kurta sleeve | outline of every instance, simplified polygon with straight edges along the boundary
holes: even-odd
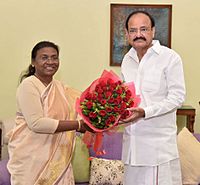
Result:
[[[144,109],[145,111],[145,119],[146,119],[157,116],[162,115],[171,111],[173,111],[180,107],[183,103],[185,99],[185,85],[184,78],[183,67],[181,58],[177,55],[172,57],[174,58],[173,59],[169,64],[166,71],[166,75],[167,87],[166,92],[167,90],[167,95],[162,101],[154,103],[153,105],[145,107]]]

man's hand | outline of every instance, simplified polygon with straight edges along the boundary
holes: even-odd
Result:
[[[122,124],[125,123],[133,122],[139,119],[140,118],[145,117],[145,112],[143,108],[137,107],[135,108],[131,108],[127,109],[131,112],[131,114],[128,118],[120,120],[122,121],[118,123]]]

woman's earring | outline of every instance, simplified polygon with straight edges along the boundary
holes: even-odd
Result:
[[[31,65],[34,69],[35,66],[32,64]]]

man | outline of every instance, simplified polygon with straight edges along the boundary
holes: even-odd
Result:
[[[141,96],[141,102],[139,107],[130,109],[132,115],[127,119],[122,121],[133,123],[125,128],[124,135],[123,151],[122,158],[125,164],[125,172],[124,185],[181,185],[181,174],[176,137],[177,132],[176,121],[176,109],[181,106],[184,101],[185,95],[185,87],[182,63],[180,56],[173,50],[161,45],[158,40],[153,40],[155,33],[155,23],[152,17],[147,12],[137,11],[129,15],[126,21],[126,33],[129,43],[132,47],[124,57],[121,67],[121,72],[123,77],[126,82],[134,81],[136,88],[136,92]]]

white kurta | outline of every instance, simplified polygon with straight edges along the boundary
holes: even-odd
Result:
[[[139,120],[135,123],[125,128],[124,137],[122,158],[125,163],[137,166],[153,166],[162,164],[174,159],[178,158],[178,154],[176,138],[177,131],[176,122],[176,109],[181,106],[184,101],[185,95],[185,86],[182,62],[180,56],[174,51],[166,47],[160,45],[159,41],[153,41],[153,46],[149,49],[140,62],[139,61],[135,50],[132,47],[124,57],[121,68],[121,72],[123,77],[126,82],[134,81],[136,88],[136,92],[141,96],[141,102],[139,106],[144,108],[145,112],[145,118]]]

